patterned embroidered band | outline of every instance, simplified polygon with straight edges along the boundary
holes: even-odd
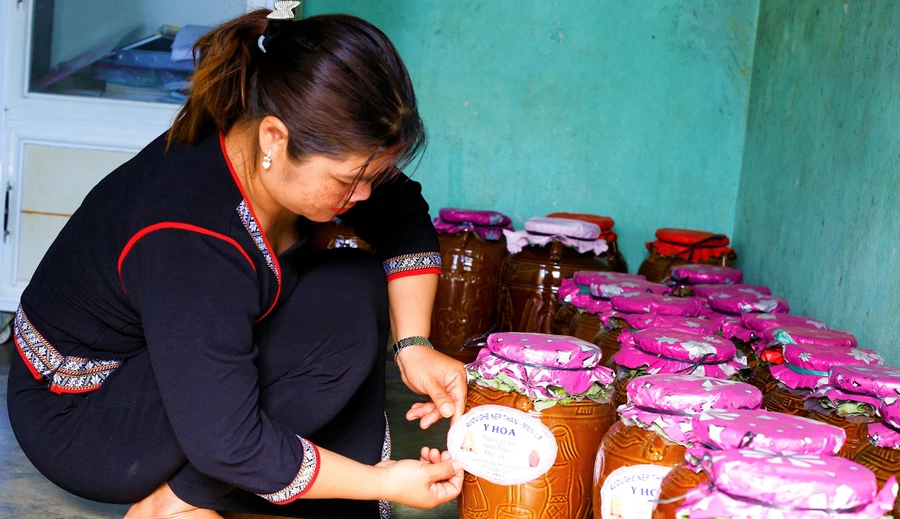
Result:
[[[37,380],[48,379],[50,383],[50,390],[55,393],[83,393],[98,389],[103,381],[117,368],[121,365],[121,361],[113,360],[94,360],[71,356],[64,356],[45,339],[33,326],[26,316],[21,306],[18,307],[14,323],[14,338],[18,351]]]
[[[298,436],[302,444],[304,452],[303,460],[297,476],[287,487],[275,493],[269,494],[259,494],[259,496],[275,504],[283,505],[292,502],[300,497],[305,493],[315,480],[318,474],[319,466],[319,455],[318,450],[314,444]]]
[[[389,280],[394,277],[415,273],[417,274],[434,273],[441,274],[441,255],[437,252],[426,252],[422,253],[410,254],[393,257],[384,262],[384,267],[385,273]]]

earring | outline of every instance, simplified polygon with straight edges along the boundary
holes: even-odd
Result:
[[[272,161],[272,149],[270,149],[264,158],[263,157],[262,164],[263,168],[267,170],[271,167]]]

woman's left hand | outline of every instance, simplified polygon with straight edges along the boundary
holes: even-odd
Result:
[[[397,361],[403,382],[415,393],[429,397],[432,401],[424,403],[415,403],[405,415],[408,421],[420,420],[420,427],[425,430],[442,418],[451,418],[451,423],[463,414],[467,390],[467,380],[464,364],[431,348],[422,346],[406,347],[398,353]]]

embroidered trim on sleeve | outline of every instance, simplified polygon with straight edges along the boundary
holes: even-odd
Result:
[[[283,505],[294,501],[302,496],[313,484],[318,474],[319,468],[319,455],[318,450],[314,444],[298,436],[303,448],[303,460],[297,476],[289,485],[280,491],[270,494],[260,494],[261,497],[277,505]]]
[[[385,433],[381,457],[381,461],[386,461],[391,459],[392,449],[392,443],[389,422],[385,412]],[[380,519],[390,519],[392,515],[391,502],[382,499],[379,503],[379,511]]]
[[[423,253],[410,254],[393,257],[384,262],[385,275],[389,278],[412,273],[427,273],[423,271],[431,271],[440,275],[442,265],[440,253],[436,252],[427,252]]]

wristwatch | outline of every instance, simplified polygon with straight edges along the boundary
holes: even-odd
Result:
[[[427,337],[420,336],[412,336],[399,340],[392,345],[392,349],[394,361],[396,361],[398,355],[401,350],[407,347],[417,345],[426,346],[432,348],[434,347]]]

